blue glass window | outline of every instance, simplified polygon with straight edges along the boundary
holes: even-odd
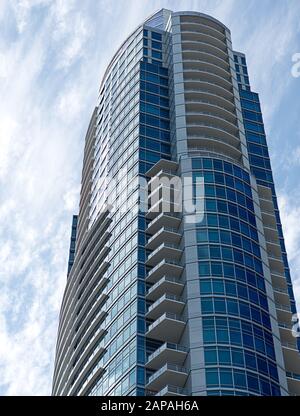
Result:
[[[202,262],[200,263],[199,264],[199,275],[201,276],[205,276],[210,275],[210,268],[209,263],[206,263]]]
[[[225,282],[226,290],[226,294],[229,296],[236,296],[237,294],[236,288],[236,284],[232,282],[227,281]]]
[[[217,354],[216,349],[207,349],[206,347],[205,352],[205,363],[209,365],[216,364],[217,364]]]
[[[244,372],[239,372],[241,371],[234,370],[234,383],[236,387],[241,388],[246,388],[246,376]]]
[[[209,280],[201,280],[200,283],[200,290],[201,294],[211,294],[212,292],[212,288],[211,281]]]
[[[216,370],[207,369],[206,372],[206,382],[208,386],[218,386],[219,384],[219,382],[218,371]]]
[[[157,41],[162,41],[162,34],[157,32],[151,32],[151,35],[152,39],[159,40]]]
[[[221,369],[220,372],[220,382],[221,386],[228,386],[232,387],[233,385],[232,372],[229,370]]]
[[[204,343],[215,343],[215,333],[214,329],[210,329],[206,328],[203,331],[203,337]]]
[[[213,293],[216,294],[224,294],[224,284],[222,280],[213,280]]]
[[[234,315],[238,315],[238,305],[237,301],[233,300],[229,300],[228,298],[227,302],[227,306],[228,314]]]
[[[209,257],[208,246],[199,246],[198,249],[198,257],[201,259],[208,259]]]
[[[155,41],[152,40],[152,48],[161,50],[162,48],[162,43]]]
[[[201,300],[201,309],[203,314],[212,313],[214,312],[213,303],[213,302],[212,298],[204,298],[202,299]]]
[[[229,365],[231,364],[231,360],[230,351],[229,349],[225,349],[219,348],[218,350],[219,364],[224,365]]]
[[[221,328],[216,330],[217,334],[217,342],[220,343],[228,344],[229,342],[229,337],[228,330],[226,329],[221,329]]]
[[[197,231],[197,242],[207,242],[208,240],[207,231],[205,230],[201,231]]]
[[[157,59],[162,59],[162,53],[155,50],[152,50],[152,58]]]
[[[238,366],[244,366],[244,356],[242,352],[238,350],[233,349],[232,352],[232,361],[233,365]]]

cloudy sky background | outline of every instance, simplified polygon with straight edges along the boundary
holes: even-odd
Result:
[[[300,6],[298,0],[210,0],[204,1],[110,0],[0,0],[0,289],[0,395],[50,395],[59,307],[65,283],[69,240],[72,214],[77,212],[84,138],[89,119],[96,102],[99,83],[105,68],[114,52],[127,35],[145,18],[154,11],[162,7],[178,10],[196,10],[210,14],[224,22],[231,29],[234,48],[246,53],[252,88],[260,94],[288,250],[295,287],[296,298],[300,301],[300,183],[300,129],[299,125],[300,103],[299,97],[300,79],[291,75],[292,55],[300,51]]]

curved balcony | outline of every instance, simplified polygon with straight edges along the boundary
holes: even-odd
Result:
[[[185,304],[184,300],[181,298],[171,294],[164,294],[149,307],[146,313],[146,318],[151,319],[156,319],[160,317],[164,312],[179,315],[181,314],[184,308]]]
[[[146,281],[150,283],[154,283],[156,282],[165,275],[171,275],[176,278],[180,277],[183,270],[183,266],[178,262],[174,261],[175,260],[164,259],[158,264],[150,270],[146,276]]]
[[[80,346],[84,344],[85,342],[93,332],[95,328],[99,324],[104,320],[107,315],[106,311],[101,310],[94,318],[90,323],[88,329],[85,328],[85,332],[81,333],[81,329],[77,332],[76,337],[75,336],[73,347],[74,345],[74,350],[77,350]]]
[[[146,296],[146,299],[154,301],[161,297],[164,293],[172,293],[173,295],[180,296],[183,290],[184,284],[181,282],[182,281],[171,276],[163,276],[161,279],[148,289]]]
[[[76,335],[82,332],[82,329],[87,330],[86,326],[90,321],[91,317],[99,315],[104,311],[98,309],[103,307],[105,302],[107,301],[108,297],[106,294],[101,294],[98,298],[89,309],[86,314],[82,316],[83,317],[77,319],[77,316],[74,320],[74,322],[73,327]]]
[[[234,99],[233,92],[213,82],[203,80],[198,77],[190,77],[184,76],[184,86],[185,100],[192,99],[196,99],[200,96],[205,93],[213,94],[228,101],[234,105]]]
[[[210,26],[205,23],[201,23],[196,21],[181,21],[181,32],[183,35],[191,33],[191,34],[195,34],[199,35],[208,36],[216,41],[217,39],[222,44],[224,45],[226,41],[224,31],[220,31],[214,27]],[[193,16],[188,16],[191,17],[195,17]]]
[[[164,226],[167,228],[174,229],[172,230],[176,229],[180,226],[181,220],[181,214],[161,212],[155,219],[150,222],[149,223],[146,229],[147,234],[151,234],[153,235],[157,233]]]
[[[191,67],[205,72],[212,73],[223,78],[231,83],[231,74],[229,66],[225,68],[214,62],[210,62],[202,58],[201,57],[201,53],[199,50],[187,49],[182,51],[183,63],[188,63],[190,68]]]
[[[273,212],[272,213],[268,212],[262,211],[262,216],[263,222],[266,227],[275,227],[275,229],[277,225],[276,221],[276,218]]]
[[[203,112],[198,112],[194,114],[188,113],[186,116],[186,120],[187,126],[202,124],[215,126],[219,129],[224,130],[235,137],[237,137],[239,130],[236,124],[231,122],[227,120],[223,117],[218,116],[214,111],[208,112],[210,111],[201,111]]]
[[[177,344],[168,343],[164,343],[163,345],[156,350],[149,356],[147,361],[146,366],[151,369],[158,369],[162,367],[166,362],[171,362],[174,364],[181,366],[183,365],[188,353],[188,348],[182,346]]]
[[[76,365],[88,352],[99,339],[104,335],[106,331],[100,327],[96,330],[95,329],[104,319],[106,315],[106,312],[102,311],[98,316],[97,314],[91,323],[87,332],[88,333],[81,334],[74,339],[72,341],[68,346],[64,355],[60,357],[60,362],[63,363],[63,362],[68,363],[64,366],[60,365],[57,375],[56,380],[59,380],[59,382],[55,381],[55,388],[57,389],[59,385],[62,385],[65,380],[72,362]],[[79,353],[79,359],[78,357],[75,363],[74,362],[74,357],[77,356],[77,358]],[[86,345],[86,343],[89,338],[89,341]],[[78,352],[81,351],[81,353]]]
[[[277,287],[273,287],[274,292],[275,302],[279,304],[285,304],[289,305],[290,301],[289,293],[288,292],[287,288]]]
[[[203,62],[217,66],[218,68],[223,70],[227,72],[228,76],[229,75],[231,74],[230,67],[229,63],[225,60],[211,53],[206,51],[200,50],[198,48],[197,42],[187,42],[182,44],[182,53],[184,57],[185,60],[193,60],[198,59]]]
[[[291,309],[289,304],[283,304],[275,303],[277,317],[278,321],[287,323],[290,322],[291,322],[292,316],[292,314]]]
[[[98,328],[98,329],[93,336],[85,346],[85,339],[81,339],[81,340],[76,349],[72,347],[72,351],[68,350],[68,354],[65,358],[67,362],[67,365],[63,367],[64,370],[59,377],[59,383],[56,383],[55,387],[61,394],[65,395],[70,386],[70,382],[74,377],[74,376],[79,370],[82,365],[86,365],[85,361],[89,362],[91,357],[95,355],[95,350],[101,348],[104,352],[104,348],[100,347],[95,348],[95,344],[101,341],[102,337],[106,334],[106,330],[102,328]],[[74,361],[74,356],[76,357]]]
[[[200,16],[188,15],[184,15],[180,17],[181,27],[182,32],[188,31],[197,32],[207,34],[212,36],[221,40],[225,40],[225,36],[224,29],[221,25],[219,25],[215,22],[213,22],[204,17]]]
[[[186,322],[180,316],[173,314],[169,313],[165,313],[157,319],[151,324],[150,324],[146,333],[146,337],[156,339],[161,341],[174,343],[178,343],[181,337],[186,324]]]
[[[159,246],[163,243],[175,244],[179,244],[182,237],[181,233],[175,228],[167,227],[168,226],[164,226],[158,230],[154,235],[149,238],[145,246],[146,249],[152,249],[152,250]]]
[[[82,385],[79,390],[78,393],[76,391],[75,395],[81,396],[85,396],[88,392],[93,386],[96,381],[105,371],[105,369],[104,368],[100,366],[96,366],[91,372],[88,376],[86,380]]]
[[[108,295],[102,292],[98,295],[93,296],[95,297],[89,297],[84,304],[81,304],[80,308],[77,310],[76,315],[74,319],[75,324],[82,319],[84,315],[89,315],[90,311],[97,307],[95,306],[103,303],[103,301],[108,299]]]
[[[145,387],[148,389],[159,390],[163,388],[163,387],[171,382],[179,387],[183,387],[187,379],[188,375],[188,369],[183,367],[172,364],[167,363],[161,368],[154,373],[154,374],[150,376],[148,382]]]
[[[272,280],[272,283],[274,287],[286,289],[287,285],[286,278],[284,274],[285,273],[280,273],[272,269],[270,269],[271,276]]]
[[[72,268],[72,272],[68,280],[66,290],[64,296],[62,308],[61,312],[65,317],[59,328],[59,340],[62,336],[65,328],[68,324],[71,313],[75,302],[81,289],[81,284],[83,280],[87,280],[85,291],[87,293],[90,282],[94,277],[91,278],[91,273],[95,270],[91,267],[86,268],[86,265],[90,265],[92,260],[94,262],[107,255],[110,249],[106,243],[110,235],[107,229],[111,221],[110,217],[106,217],[100,227],[100,230],[89,236],[91,241],[86,241],[85,237],[82,243],[81,248],[86,243],[84,249],[80,249],[80,256],[78,256],[79,260],[76,260]],[[95,253],[101,246],[102,248],[95,259]],[[88,251],[91,246],[93,248]]]
[[[194,100],[187,99],[185,104],[186,114],[189,115],[195,115],[203,113],[213,114],[218,117],[223,119],[232,124],[236,125],[237,121],[237,117],[234,111],[230,111],[225,107],[215,102],[215,100],[210,98],[209,100],[202,98],[200,94],[197,99],[192,99]]]
[[[99,291],[107,284],[108,280],[103,276],[101,272],[99,274],[95,273],[88,283],[86,287],[82,288],[82,291],[78,293],[78,289],[76,292],[76,299],[74,296],[73,302],[74,306],[73,307],[75,310],[75,306],[79,305],[79,300],[82,306],[82,299],[84,299],[83,310],[85,307],[85,299],[92,299],[94,294],[97,290]],[[68,339],[70,335],[70,325],[73,325],[74,321],[73,317],[74,313],[73,309],[72,315],[68,313],[64,322],[64,324],[60,329],[60,336],[58,340],[58,344],[60,348],[60,352],[57,357],[58,360],[61,360],[61,355],[63,352],[65,357],[68,353],[69,346],[66,351],[66,344]],[[98,281],[95,286],[96,277]],[[69,331],[67,334],[67,330]]]
[[[299,374],[300,372],[300,364],[299,353],[296,342],[296,337],[294,343],[290,343],[282,342],[283,351],[285,366],[287,372],[295,372]]]
[[[295,337],[293,336],[292,327],[293,323],[291,322],[289,323],[285,322],[278,322],[278,324],[280,332],[280,338],[282,342],[283,343],[289,345],[289,344],[294,345],[295,341]]]
[[[279,273],[284,273],[284,265],[281,257],[278,257],[268,253],[268,257],[270,266],[271,269],[278,272]]]
[[[224,62],[228,63],[228,56],[227,51],[225,46],[223,49],[218,45],[214,45],[211,43],[203,41],[196,33],[195,36],[186,36],[185,33],[182,33],[182,38],[187,42],[193,40],[191,41],[197,42],[199,50],[205,52],[209,53],[213,55],[218,58],[222,59]]]
[[[89,358],[82,368],[76,375],[76,380],[73,385],[71,390],[70,391],[69,395],[73,395],[75,391],[78,387],[79,382],[85,377],[86,377],[89,372],[91,369],[95,364],[103,353],[106,352],[104,348],[101,347],[95,350],[95,351]],[[74,372],[71,372],[74,374],[75,370]]]
[[[192,78],[199,81],[211,83],[221,87],[232,94],[233,92],[233,87],[231,81],[224,78],[212,72],[209,72],[199,69],[199,65],[197,60],[187,60],[183,62],[183,73],[184,79],[188,78]]]
[[[200,30],[199,29],[199,25],[195,25],[194,30],[191,27],[189,31],[186,27],[184,30],[182,28],[181,36],[183,41],[189,41],[191,40],[210,45],[215,47],[219,49],[223,52],[227,54],[227,48],[226,41],[225,37],[223,37],[215,36],[215,31],[212,35],[212,33],[204,33],[204,31]]]
[[[57,363],[58,361],[61,369],[62,367],[62,363],[66,361],[71,351],[71,346],[75,345],[81,341],[81,336],[82,328],[85,328],[85,324],[88,320],[88,319],[99,306],[101,302],[105,300],[103,297],[99,303],[99,299],[88,312],[80,324],[76,332],[75,330],[75,326],[76,320],[70,318],[68,323],[72,324],[71,328],[68,328],[68,331],[65,336],[61,338],[60,343],[59,349],[59,353],[57,356]],[[102,320],[107,313],[101,310],[89,324],[88,330],[84,333],[83,338],[86,339],[97,324]],[[76,333],[76,337],[74,339],[74,330]]]
[[[261,211],[267,212],[273,215],[274,215],[274,205],[272,200],[263,198],[264,197],[259,197],[260,203]]]
[[[200,122],[188,123],[187,128],[188,138],[199,137],[205,137],[208,139],[210,138],[218,140],[223,141],[236,148],[240,146],[240,138],[232,134],[228,131],[213,124],[213,122],[207,123],[199,121]]]
[[[264,232],[266,240],[270,240],[269,241],[278,239],[278,231],[277,226],[268,226],[264,224],[263,226],[264,230]]]
[[[280,257],[282,253],[281,248],[279,241],[280,240],[266,240],[267,250],[268,253],[272,253],[274,256],[279,257]]]
[[[227,115],[236,119],[235,108],[234,102],[214,93],[202,90],[191,92],[186,92],[186,108],[192,110],[197,107],[198,104],[203,104],[205,103],[212,106],[217,107],[223,110]]]
[[[95,332],[87,344],[88,345],[84,345],[84,343],[83,338],[74,351],[74,356],[76,353],[76,357],[74,361],[72,357],[71,356],[70,362],[73,362],[73,371],[76,372],[79,367],[84,360],[90,353],[93,349],[96,343],[99,343],[107,332],[104,328],[100,327]]]
[[[242,155],[240,147],[237,148],[225,142],[220,142],[222,141],[216,139],[205,137],[201,137],[195,136],[197,137],[189,137],[187,141],[188,143],[188,150],[196,152],[212,152],[221,155],[225,155],[233,161],[231,162],[240,161]]]
[[[296,374],[291,372],[287,372],[286,374],[287,378],[288,386],[290,394],[291,395],[300,396],[300,374]]]

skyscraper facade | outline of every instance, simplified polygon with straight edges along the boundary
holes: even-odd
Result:
[[[230,30],[216,19],[198,12],[173,12],[163,9],[144,21],[124,42],[113,57],[102,79],[97,105],[93,113],[85,140],[79,215],[73,217],[68,276],[60,314],[53,384],[53,395],[267,395],[300,395],[300,362],[298,348],[296,309],[258,94],[251,90],[245,55],[232,49]]]

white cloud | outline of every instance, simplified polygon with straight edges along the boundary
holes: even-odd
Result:
[[[16,123],[14,119],[13,119],[11,115],[4,115],[0,117],[0,146],[1,150],[0,155],[0,178],[7,174],[12,150],[12,141],[16,127]]]
[[[258,13],[258,17],[253,30],[249,31],[247,26],[245,26],[244,37],[245,42],[244,51],[247,55],[248,67],[253,90],[257,91],[260,93],[265,123],[267,130],[271,127],[272,118],[279,107],[282,99],[288,90],[288,86],[294,80],[290,74],[291,64],[291,54],[297,49],[299,42],[298,38],[299,32],[299,5],[297,1],[290,2],[288,6],[285,2],[277,2],[273,12],[268,14],[267,19],[265,15]],[[251,3],[255,8],[256,2]]]
[[[47,6],[50,2],[52,0],[18,0],[14,2],[12,2],[12,6],[14,10],[15,14],[16,22],[19,33],[21,34],[26,28],[30,14],[34,8],[41,6]]]
[[[59,47],[57,63],[57,69],[67,69],[74,63],[84,55],[86,43],[92,34],[92,24],[87,15],[80,11],[75,6],[75,2],[72,0],[68,1],[56,0],[52,8],[52,13],[54,24],[53,39]]]
[[[65,194],[63,198],[64,202],[64,205],[65,209],[71,212],[76,212],[78,208],[77,209],[78,196],[80,192],[80,186],[76,186]]]
[[[292,154],[290,154],[290,160],[293,164],[300,165],[300,146],[296,147],[292,152]]]
[[[57,112],[60,118],[70,123],[75,121],[74,120],[79,114],[82,109],[84,102],[84,96],[83,92],[79,86],[75,85],[70,85],[63,89],[62,93],[58,96],[57,103]]]

